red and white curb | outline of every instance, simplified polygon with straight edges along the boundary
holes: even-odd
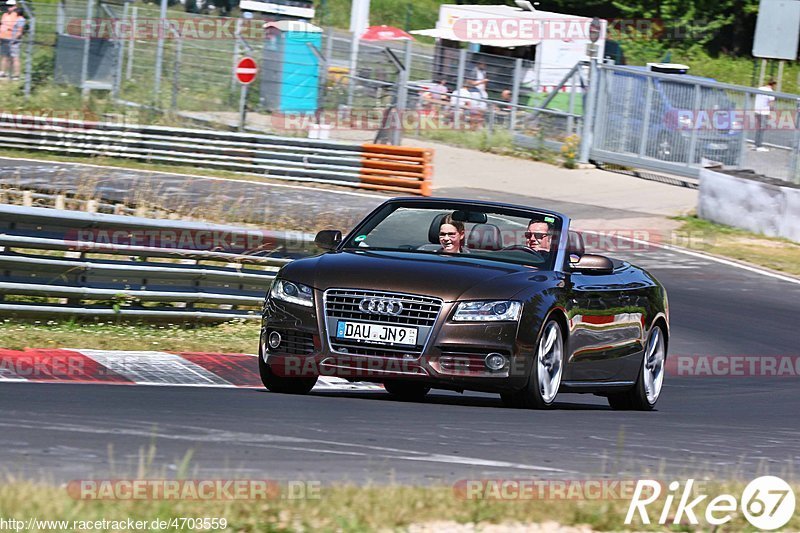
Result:
[[[258,371],[256,356],[250,354],[142,351],[73,349],[26,349],[22,351],[0,349],[0,382],[84,383],[153,386],[173,386],[263,388]],[[381,385],[370,383],[351,383],[344,379],[333,377],[320,377],[314,390],[384,390]]]

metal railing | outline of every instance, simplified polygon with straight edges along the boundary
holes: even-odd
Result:
[[[62,315],[108,317],[149,320],[208,321],[257,318],[267,289],[279,268],[294,258],[314,254],[313,235],[296,232],[276,232],[196,222],[155,220],[126,216],[65,211],[55,209],[0,205],[0,314],[18,316]]]
[[[252,174],[271,178],[336,184],[368,189],[430,195],[432,150],[366,144],[362,145],[339,142],[234,132],[215,131],[157,126],[134,125],[0,114],[0,140],[4,147],[48,152],[67,155],[116,157],[151,162],[160,162]],[[396,161],[398,149],[407,152],[400,166]],[[375,164],[378,168],[386,185],[375,180]],[[383,158],[389,162],[378,163]]]

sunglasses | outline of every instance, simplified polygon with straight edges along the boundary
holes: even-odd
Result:
[[[536,238],[536,240],[541,240],[550,235],[548,232],[534,232],[526,231],[524,235],[526,239],[531,239],[532,236]]]

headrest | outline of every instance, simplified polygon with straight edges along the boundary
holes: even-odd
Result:
[[[576,231],[569,230],[568,235],[568,249],[567,251],[569,256],[576,255],[579,257],[583,256],[585,253],[585,247],[583,239],[581,234]]]
[[[439,214],[434,217],[429,228],[428,238],[430,243],[439,244],[439,234],[441,225],[443,220],[447,215],[445,214]]]
[[[466,243],[468,248],[480,250],[500,250],[502,246],[501,230],[495,224],[477,224],[471,229]]]

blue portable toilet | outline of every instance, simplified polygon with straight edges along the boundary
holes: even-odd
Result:
[[[266,38],[262,58],[260,95],[259,102],[261,107],[272,112],[289,113],[315,113],[318,107],[320,62],[317,53],[321,49],[322,29],[307,22],[294,20],[283,20],[265,23]]]

